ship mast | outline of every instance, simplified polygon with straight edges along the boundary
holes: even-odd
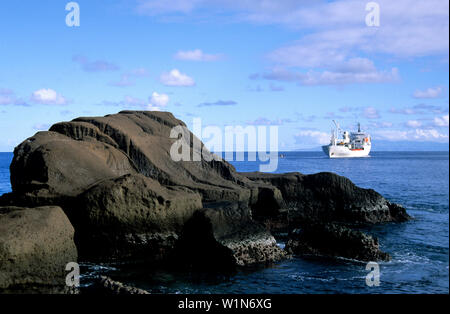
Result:
[[[336,127],[335,132],[335,138],[337,139],[339,137],[340,127],[338,123],[334,120],[332,120]]]

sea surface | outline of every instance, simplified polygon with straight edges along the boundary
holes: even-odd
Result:
[[[172,272],[142,267],[131,267],[92,264],[86,263],[82,265],[82,284],[88,285],[91,277],[101,273],[155,293],[276,293],[449,293],[449,152],[373,152],[369,158],[349,159],[328,159],[322,152],[286,152],[284,158],[279,159],[277,172],[289,172],[296,171],[306,174],[327,171],[348,177],[358,186],[375,189],[389,200],[404,205],[414,220],[399,224],[392,223],[371,227],[366,230],[380,239],[381,249],[392,254],[392,261],[380,263],[380,286],[366,286],[366,263],[343,259],[307,258],[294,258],[266,268],[260,267],[243,270],[231,275],[223,274],[210,275],[197,273]],[[0,153],[0,194],[10,192],[9,167],[13,153]],[[240,171],[258,171],[258,162],[231,162]]]

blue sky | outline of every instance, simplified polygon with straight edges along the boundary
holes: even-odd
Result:
[[[375,146],[377,141],[427,141],[448,143],[449,125],[448,0],[421,1],[417,0],[377,1],[380,9],[380,27],[368,27],[365,22],[367,1],[244,0],[240,1],[212,0],[155,0],[121,1],[79,0],[80,27],[68,27],[65,22],[68,12],[64,8],[69,1],[41,0],[26,3],[1,1],[0,9],[0,151],[12,151],[16,145],[39,130],[46,130],[53,123],[78,117],[104,115],[126,109],[171,111],[190,126],[194,117],[201,117],[204,125],[279,125],[280,150],[288,150],[315,147],[328,141],[331,119],[339,120],[344,127],[354,127],[358,121],[371,133]]]

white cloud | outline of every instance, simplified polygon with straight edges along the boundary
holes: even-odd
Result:
[[[410,120],[406,122],[406,125],[409,127],[413,128],[417,128],[423,125],[422,124],[420,121],[414,120]]]
[[[199,49],[194,49],[196,50],[186,51],[179,51],[175,54],[174,58],[179,60],[192,61],[216,61],[221,59],[223,55],[217,54],[207,54],[203,52],[203,51]]]
[[[449,138],[448,134],[444,134],[435,129],[416,129],[414,135],[413,133],[413,138],[416,140],[440,140],[444,139],[444,140]]]
[[[308,85],[330,85],[341,84],[364,83],[379,83],[394,82],[399,79],[398,74],[397,68],[393,68],[389,71],[381,71],[363,72],[359,73],[355,72],[334,72],[330,71],[318,72],[308,72],[305,78],[301,82],[301,84]]]
[[[366,107],[363,112],[363,116],[368,119],[376,119],[380,118],[379,112],[378,112],[376,108],[372,107]]]
[[[226,15],[227,21],[260,24],[279,24],[301,32],[299,39],[269,53],[268,58],[273,62],[272,69],[283,69],[287,73],[268,74],[274,79],[295,81],[305,85],[396,82],[399,78],[399,71],[394,67],[377,70],[372,60],[360,56],[380,55],[384,61],[386,55],[407,59],[426,56],[440,56],[448,61],[449,33],[448,16],[449,2],[444,0],[419,1],[415,0],[376,0],[381,9],[381,27],[367,27],[365,23],[366,12],[365,8],[367,2],[358,0],[319,1],[285,0],[246,0],[238,1],[216,0],[175,0],[170,2],[163,0],[140,0],[137,9],[139,13],[151,15],[173,15],[179,18],[205,18],[205,12],[216,18]],[[194,50],[184,55],[185,59],[202,59],[202,50]]]
[[[301,85],[334,85],[360,83],[376,83],[395,82],[399,80],[398,68],[393,68],[389,71],[380,71],[358,72],[352,71],[344,72],[328,71],[330,70],[320,71],[316,71],[310,70],[305,73],[289,70],[285,68],[275,67],[272,71],[265,73],[260,76],[256,75],[250,76],[253,78],[257,78],[261,77],[264,79],[281,81],[296,82]]]
[[[295,139],[298,144],[309,145],[325,145],[330,143],[330,134],[327,133],[314,130],[303,130],[294,135]]]
[[[434,123],[436,126],[443,127],[449,127],[449,114],[448,114],[441,117],[435,117],[434,119]]]
[[[412,0],[399,0],[395,1],[379,0],[381,15],[381,26],[372,28],[366,27],[364,19],[366,15],[365,8],[366,1],[345,0],[341,1],[328,2],[315,6],[303,6],[279,21],[299,29],[313,29],[311,33],[300,40],[306,52],[309,48],[320,46],[318,59],[330,57],[335,61],[355,51],[389,54],[401,57],[415,57],[440,54],[444,56],[448,51],[448,1],[432,0],[425,2],[419,2]],[[264,19],[269,22],[278,22],[268,16]],[[291,19],[286,19],[289,15]]]
[[[435,129],[425,129],[415,128],[417,129],[405,131],[401,130],[381,130],[373,133],[373,137],[376,139],[381,139],[393,141],[432,141],[443,142],[448,141],[450,135],[442,133]]]
[[[338,72],[349,73],[347,72],[354,73],[372,73],[376,71],[375,65],[374,65],[373,61],[366,58],[361,58],[357,57],[359,58],[352,58],[345,62],[336,65],[336,69]]]
[[[305,31],[306,35],[295,41],[268,54],[268,58],[273,62],[274,67],[290,69],[303,69],[310,70],[305,74],[299,74],[298,81],[308,85],[331,84],[367,83],[395,82],[399,80],[399,73],[397,68],[385,69],[377,69],[372,60],[356,56],[361,55],[389,55],[402,58],[406,58],[439,55],[445,58],[448,54],[448,1],[431,0],[427,3],[418,3],[411,0],[385,1],[376,1],[380,4],[381,12],[381,27],[365,27],[365,2],[349,0],[325,2],[318,5],[300,5],[278,15],[260,11],[253,14],[253,20],[269,23],[282,23]]]
[[[140,0],[137,9],[139,13],[153,16],[158,15],[183,15],[204,20],[206,11],[214,13],[218,11],[229,21],[240,22],[244,21],[256,24],[280,24],[296,30],[307,30],[309,34],[302,42],[306,52],[311,51],[307,59],[314,58],[313,53],[318,52],[318,58],[335,60],[349,55],[355,51],[389,54],[402,57],[412,57],[434,55],[438,54],[447,56],[449,44],[448,38],[449,30],[448,18],[449,2],[444,0],[430,0],[426,1],[408,0],[377,0],[381,13],[381,27],[366,27],[365,22],[366,13],[365,8],[367,1],[353,0],[328,1],[276,0],[246,0],[238,1],[216,0]],[[319,51],[310,47],[323,44],[323,49]],[[221,18],[216,13],[213,18]]]
[[[148,103],[147,109],[151,111],[159,111],[168,104],[169,100],[169,96],[166,94],[160,94],[156,92],[153,92],[152,95],[149,100],[149,105]]]
[[[436,98],[440,96],[442,92],[442,88],[440,87],[435,87],[433,88],[429,88],[425,90],[416,90],[413,95],[414,98],[422,99],[425,98]]]
[[[164,85],[171,86],[194,86],[196,82],[192,78],[176,69],[174,69],[169,72],[165,72],[160,76],[160,80]]]
[[[55,90],[51,89],[40,89],[32,93],[31,100],[31,101],[37,103],[41,104],[56,105],[66,105],[68,102],[66,98],[56,92]]]
[[[448,112],[448,107],[446,108],[443,106],[430,105],[421,103],[423,104],[418,104],[412,107],[406,108],[401,108],[399,109],[395,108],[391,108],[389,111],[390,113],[408,115],[424,115],[432,113],[435,114],[440,114]]]

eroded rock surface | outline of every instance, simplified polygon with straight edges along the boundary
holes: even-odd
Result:
[[[74,241],[74,229],[61,208],[52,206],[34,208],[0,207],[0,289],[20,289],[24,285],[55,286],[65,286],[65,277],[67,273],[65,269],[67,263],[77,261],[77,251]]]

